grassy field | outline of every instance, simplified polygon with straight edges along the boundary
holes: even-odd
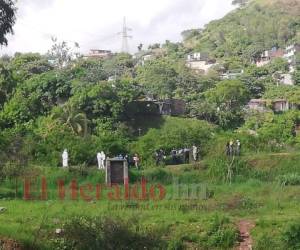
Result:
[[[166,191],[166,198],[155,202],[149,198],[143,201],[129,200],[124,199],[115,201],[108,198],[109,189],[103,190],[101,199],[87,202],[81,199],[71,200],[68,191],[64,201],[58,199],[57,180],[64,180],[67,185],[73,179],[77,179],[79,187],[89,183],[94,185],[104,182],[104,173],[95,170],[70,172],[60,169],[43,168],[35,167],[36,176],[45,176],[47,180],[48,192],[48,199],[44,201],[36,200],[28,201],[22,200],[23,188],[21,181],[19,185],[18,197],[15,199],[15,182],[7,180],[1,183],[0,190],[0,207],[5,207],[6,211],[0,213],[0,235],[21,242],[25,249],[39,248],[44,249],[54,249],[52,243],[56,236],[55,230],[63,227],[69,219],[78,216],[103,216],[128,220],[136,219],[141,227],[152,228],[160,232],[169,244],[168,249],[233,249],[234,245],[225,241],[232,239],[228,235],[232,230],[236,237],[235,247],[237,245],[238,233],[237,226],[240,221],[246,219],[252,221],[256,225],[251,232],[254,242],[255,249],[280,249],[284,248],[282,236],[288,225],[300,219],[300,191],[297,181],[291,185],[283,185],[277,177],[286,174],[295,174],[300,173],[299,166],[300,154],[284,155],[261,155],[244,157],[249,169],[246,176],[238,175],[231,184],[210,178],[210,169],[203,163],[195,165],[170,166],[163,168],[140,171],[131,170],[131,181],[138,181],[143,175],[149,182],[147,186],[148,190],[157,183],[162,184]],[[170,196],[177,187],[174,182],[183,185],[201,184],[206,187],[206,199],[199,195],[199,199],[187,199],[184,186],[180,186],[180,200]],[[219,228],[214,231],[212,227],[218,221]],[[40,191],[32,189],[37,195]],[[93,197],[96,191],[92,191]]]

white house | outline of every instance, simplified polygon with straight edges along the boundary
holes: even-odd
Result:
[[[209,60],[209,57],[207,53],[203,53],[197,52],[195,53],[187,55],[186,66],[196,71],[197,72],[206,74],[211,67],[215,65],[216,65],[215,61]]]
[[[283,56],[290,64],[294,64],[295,63],[296,53],[299,52],[300,52],[300,45],[298,44],[292,44],[294,45],[287,46],[285,50],[285,52]]]

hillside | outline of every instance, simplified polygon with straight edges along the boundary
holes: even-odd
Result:
[[[212,57],[221,58],[226,58],[230,57],[241,56],[248,61],[254,58],[262,52],[275,46],[282,47],[296,42],[300,42],[300,15],[300,1],[296,0],[257,0],[249,2],[245,7],[241,7],[233,11],[220,20],[213,21],[206,25],[203,30],[194,30],[183,32],[184,38],[184,45],[196,51],[208,51]]]

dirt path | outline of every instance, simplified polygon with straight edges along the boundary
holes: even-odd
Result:
[[[251,228],[252,230],[255,226],[254,222],[247,220],[241,220],[238,224],[238,228],[240,233],[240,237],[241,241],[239,245],[236,249],[237,250],[252,250],[253,242],[250,234]]]
[[[15,241],[10,239],[4,238],[0,238],[0,249],[3,250],[20,250],[22,249],[20,245]]]

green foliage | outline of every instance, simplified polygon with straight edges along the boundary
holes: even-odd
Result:
[[[292,86],[281,85],[277,86],[268,86],[268,87],[263,97],[263,98],[268,99],[285,99],[289,101],[290,103],[298,105],[300,104],[300,87],[298,86]]]
[[[125,221],[119,218],[114,218],[114,219],[106,217],[101,218],[79,217],[75,217],[68,221],[64,227],[63,238],[56,243],[56,247],[60,249],[95,249],[105,249],[109,250],[120,249],[130,249],[134,250],[145,249],[160,249],[165,245],[157,232],[141,228],[136,220]]]
[[[204,93],[204,102],[194,105],[194,113],[197,117],[211,121],[215,122],[224,128],[232,128],[236,127],[241,123],[243,115],[242,107],[246,103],[249,98],[249,92],[245,87],[243,83],[238,80],[228,80],[218,83],[215,88],[210,89]]]
[[[274,116],[274,119],[270,119],[266,120],[263,124],[257,131],[260,137],[264,139],[266,141],[271,142],[272,140],[279,143],[289,142],[289,141],[293,140],[294,136],[294,129],[296,124],[299,119],[299,115],[300,115],[299,111],[289,111],[282,115],[278,115]]]
[[[261,54],[265,50],[277,46],[283,48],[288,44],[297,39],[299,18],[299,4],[291,0],[285,1],[276,0],[272,1],[251,1],[247,6],[232,12],[220,20],[210,22],[202,32],[194,33],[185,40],[186,47],[192,45],[193,49],[200,51],[209,51],[211,56],[219,58],[242,57],[245,61],[250,62]]]
[[[289,224],[284,232],[282,236],[283,241],[288,248],[288,249],[295,250],[300,248],[300,222],[294,222],[290,224]]]
[[[277,181],[278,181],[280,185],[284,186],[293,185],[300,185],[300,175],[297,173],[292,174],[291,172],[291,174],[281,175],[277,177]]]
[[[138,82],[142,84],[145,88],[148,93],[156,95],[160,98],[168,97],[169,98],[173,96],[173,91],[175,88],[177,73],[175,69],[174,62],[163,59],[165,58],[157,60],[148,62],[145,66],[140,66],[137,72],[137,78]]]
[[[228,249],[234,246],[238,239],[238,233],[236,227],[232,224],[231,224],[229,219],[225,217],[219,216],[216,215],[213,219],[211,219],[209,228],[208,230],[202,238],[200,244],[202,246],[208,247],[209,248],[213,248],[211,247],[217,248]]]
[[[208,123],[203,121],[199,121],[195,119],[190,119],[176,118],[166,117],[164,123],[160,129],[151,129],[143,136],[139,138],[137,142],[133,144],[132,149],[133,152],[139,152],[143,159],[151,161],[153,158],[155,151],[159,149],[163,149],[168,153],[174,148],[182,148],[186,146],[199,145],[202,147],[204,147],[206,143],[211,137],[214,130],[213,126]]]
[[[9,65],[14,72],[14,76],[18,82],[22,82],[36,75],[40,74],[45,73],[53,69],[53,68],[49,63],[45,57],[37,53],[27,53],[23,54],[17,53],[14,58],[13,57]]]
[[[12,28],[15,22],[16,18],[16,10],[14,1],[8,0],[6,0],[1,2],[1,16],[0,35],[0,44],[3,45],[7,45],[8,41],[7,40],[6,35],[10,33],[13,33],[13,29]]]

